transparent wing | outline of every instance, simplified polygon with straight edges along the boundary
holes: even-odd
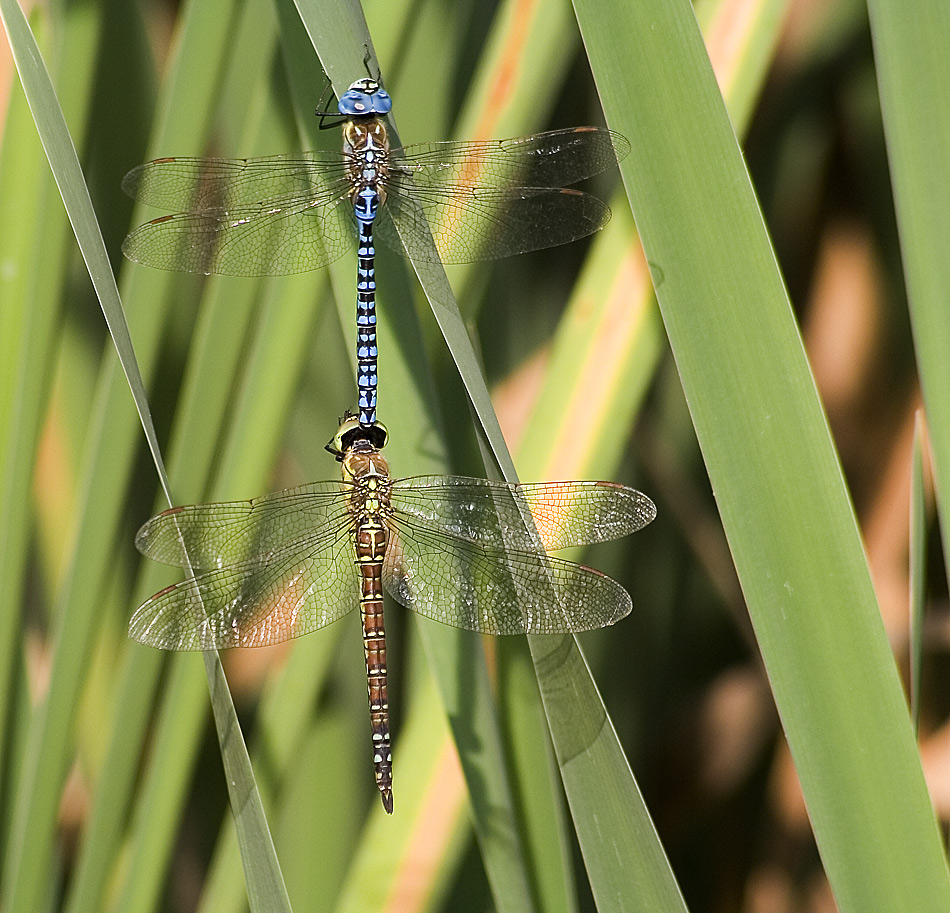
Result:
[[[164,564],[206,570],[252,560],[265,563],[272,553],[302,547],[323,530],[334,538],[337,530],[350,524],[347,502],[349,487],[345,482],[323,481],[266,495],[252,500],[174,507],[147,521],[137,533],[135,543],[141,553]]]
[[[266,562],[254,559],[205,572],[155,594],[135,611],[129,623],[129,635],[136,641],[163,649],[185,651],[269,645],[306,634],[337,620],[359,605],[359,586],[349,531],[342,530],[334,537],[324,534],[313,541],[270,555]]]
[[[453,537],[444,531],[435,531],[401,513],[392,520],[393,532],[383,568],[383,584],[395,599],[420,614],[449,625],[488,634],[550,634],[583,631],[612,624],[630,612],[632,605],[629,595],[617,582],[593,569],[535,552],[496,548],[477,542]]]
[[[578,127],[539,133],[525,137],[473,142],[440,142],[416,144],[392,150],[392,170],[402,174],[411,174],[420,192],[476,187],[506,189],[516,186],[553,188],[571,185],[599,173],[616,164],[629,153],[629,143],[620,134],[604,129],[589,127]]]
[[[478,541],[495,549],[512,548],[531,552],[538,548],[536,533],[525,521],[533,517],[542,549],[549,551],[619,538],[641,529],[655,518],[655,506],[647,496],[627,486],[603,481],[570,481],[514,485],[482,479],[457,476],[423,476],[394,481],[391,495],[393,508],[434,530],[440,528],[457,538]]]
[[[573,128],[521,138],[483,142],[418,144],[393,152],[387,184],[387,204],[377,230],[381,241],[400,252],[404,245],[411,259],[434,260],[428,232],[432,232],[438,257],[449,264],[494,259],[559,245],[587,236],[605,225],[610,216],[609,208],[600,199],[564,187],[606,169],[629,151],[629,146],[619,134],[594,128]]]
[[[337,620],[358,605],[359,590],[350,520],[341,483],[324,482],[270,495],[253,501],[183,507],[169,510],[147,522],[136,536],[136,545],[147,557],[182,566],[190,565],[202,572],[156,594],[135,611],[129,625],[132,639],[163,649],[186,650],[265,645],[300,636]]]
[[[466,196],[454,196],[446,192],[428,195],[417,192],[390,195],[376,222],[376,235],[387,247],[414,260],[452,264],[501,259],[527,252],[562,245],[588,236],[606,225],[610,217],[609,206],[598,198],[572,189],[525,189],[508,191],[475,189]]]
[[[291,205],[309,200],[329,202],[348,188],[345,172],[347,156],[340,152],[326,151],[243,159],[184,157],[161,158],[138,166],[127,173],[122,180],[122,189],[134,199],[167,211],[199,212],[231,207],[251,208],[266,203]]]
[[[235,160],[203,158],[166,158],[147,163],[130,171],[123,180],[123,189],[137,200],[168,210],[181,210],[177,214],[156,219],[136,228],[124,241],[122,250],[129,259],[152,267],[200,273],[251,276],[299,273],[326,266],[352,246],[353,240],[344,154],[333,152],[310,152],[297,155]]]

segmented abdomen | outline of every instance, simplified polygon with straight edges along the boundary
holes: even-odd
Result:
[[[358,275],[357,292],[357,379],[359,403],[359,421],[365,427],[372,425],[376,419],[377,379],[376,288],[374,259],[375,255],[372,234],[372,221],[359,221]]]
[[[361,521],[357,527],[356,546],[358,566],[361,578],[361,593],[360,604],[374,755],[375,778],[386,812],[393,813],[392,786],[392,762],[389,726],[386,654],[381,573],[389,532],[386,526],[375,518],[368,518]]]

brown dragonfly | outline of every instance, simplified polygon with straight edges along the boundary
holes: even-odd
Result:
[[[462,476],[420,476],[393,480],[381,451],[388,436],[380,422],[367,428],[348,416],[327,448],[342,464],[342,481],[316,482],[247,501],[175,507],[149,520],[138,532],[135,543],[144,556],[192,570],[195,574],[149,598],[132,616],[128,632],[133,639],[161,649],[188,651],[269,645],[314,631],[342,618],[358,605],[361,613],[377,787],[386,811],[392,813],[392,760],[389,728],[383,590],[418,614],[455,627],[487,634],[561,634],[610,626],[631,611],[631,598],[617,582],[593,569],[546,554],[550,551],[614,539],[644,528],[655,516],[655,506],[647,496],[622,484],[596,481],[554,482],[516,485]]]

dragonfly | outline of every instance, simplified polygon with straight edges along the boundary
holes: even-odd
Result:
[[[597,480],[510,484],[471,477],[430,475],[393,479],[383,452],[388,432],[378,421],[368,429],[347,415],[326,448],[342,464],[341,480],[315,482],[248,501],[174,507],[147,521],[136,534],[136,547],[147,557],[195,572],[151,597],[131,615],[129,635],[141,643],[167,650],[191,651],[270,645],[313,632],[360,608],[376,782],[385,811],[393,812],[392,780],[383,591],[419,615],[459,628],[491,635],[558,634],[591,630],[615,623],[632,611],[631,597],[620,584],[597,570],[546,554],[550,551],[619,538],[645,527],[656,515],[655,505],[646,495],[625,485]]]
[[[208,274],[259,276],[305,272],[329,265],[358,242],[357,307],[357,373],[359,420],[366,429],[376,421],[377,376],[375,235],[391,248],[413,260],[459,263],[496,259],[572,242],[603,228],[611,214],[605,202],[569,186],[605,170],[629,153],[629,143],[616,132],[590,127],[563,129],[521,138],[475,142],[434,142],[391,148],[384,118],[392,109],[392,99],[375,78],[362,78],[353,83],[337,102],[343,135],[342,150],[246,159],[163,157],[135,168],[123,178],[123,189],[137,200],[173,213],[139,226],[126,237],[121,250],[130,260],[156,268]]]

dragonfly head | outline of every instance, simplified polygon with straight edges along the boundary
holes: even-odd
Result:
[[[369,77],[364,77],[354,82],[339,100],[338,109],[341,115],[353,117],[384,115],[390,112],[392,107],[392,101],[387,92],[382,88],[377,80]]]
[[[338,460],[342,462],[347,454],[352,451],[368,452],[381,450],[386,444],[388,440],[388,431],[382,423],[376,422],[368,426],[364,426],[359,423],[358,419],[347,413],[341,421],[341,425],[335,435],[324,448]]]

